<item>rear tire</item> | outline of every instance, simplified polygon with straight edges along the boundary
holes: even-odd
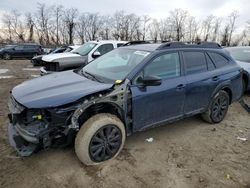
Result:
[[[87,165],[97,165],[110,160],[116,157],[122,149],[124,145],[126,136],[124,125],[120,119],[113,115],[105,113],[101,113],[93,116],[84,123],[81,128],[76,137],[75,142],[75,150],[76,154],[80,161]]]
[[[202,118],[206,121],[212,124],[221,122],[223,120],[227,113],[229,105],[229,96],[227,92],[222,90],[215,95],[211,101],[207,111],[206,112],[202,114]]]
[[[247,83],[243,78],[242,83],[243,88],[242,95],[243,96],[247,89]]]

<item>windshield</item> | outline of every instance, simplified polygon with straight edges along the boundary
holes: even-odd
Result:
[[[83,44],[82,46],[74,50],[72,50],[72,53],[76,53],[82,55],[82,56],[86,56],[97,44],[88,42],[88,43]]]
[[[228,50],[233,58],[236,60],[250,63],[250,48],[229,48],[225,49]]]
[[[150,53],[148,52],[123,48],[119,48],[117,49],[112,51],[98,58],[87,65],[79,72],[82,74],[86,73],[91,75],[101,80],[107,82],[112,82],[119,80],[123,80],[140,62]]]

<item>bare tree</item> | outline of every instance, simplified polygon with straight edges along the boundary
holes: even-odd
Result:
[[[176,38],[174,38],[178,41],[180,41],[183,37],[184,36],[185,24],[188,14],[188,12],[184,10],[180,9],[175,9],[174,11],[170,11],[170,14],[171,22],[174,27],[176,34]]]
[[[56,32],[55,33],[55,44],[57,45],[61,43],[60,40],[60,34],[61,26],[62,22],[63,10],[64,9],[62,5],[58,5],[54,7],[53,8],[53,15],[55,24],[53,24],[54,26],[52,30],[52,33]]]
[[[145,40],[146,39],[146,35],[148,31],[149,27],[149,24],[148,24],[151,18],[147,15],[146,15],[142,16],[141,22],[142,24],[142,40]]]
[[[215,18],[213,15],[211,15],[207,17],[203,22],[203,27],[202,25],[203,29],[203,33],[204,31],[203,37],[204,35],[204,41],[207,41],[209,38],[211,31],[213,27],[213,22]]]
[[[51,7],[46,7],[46,5],[44,4],[39,3],[38,2],[37,11],[35,14],[35,26],[37,33],[38,39],[39,37],[39,42],[42,44],[49,45],[50,43],[50,39],[49,32],[51,25]]]
[[[229,31],[228,42],[229,47],[231,44],[232,35],[235,30],[235,22],[239,15],[238,11],[236,11],[232,12],[229,16]]]
[[[229,25],[226,25],[222,34],[222,38],[221,45],[224,46],[228,46],[229,42]]]
[[[218,42],[218,37],[220,29],[221,22],[221,18],[215,18],[213,32],[212,31],[213,36],[212,37],[212,41],[217,42]]]
[[[87,16],[87,35],[89,40],[95,40],[97,39],[97,35],[102,26],[102,23],[100,17],[98,13],[88,13]]]
[[[7,41],[10,42],[12,42],[12,38],[13,40],[12,36],[12,34],[13,36],[11,27],[12,23],[12,19],[10,14],[8,13],[7,13],[3,15],[3,20],[4,28],[5,26],[7,31],[6,33],[7,37]]]
[[[69,39],[68,37],[68,44],[73,44],[74,30],[76,25],[76,21],[78,14],[78,10],[74,8],[69,8],[71,9],[66,9],[64,13],[64,17],[68,35]]]
[[[156,42],[158,40],[159,32],[159,22],[155,19],[154,18],[150,24],[150,29],[149,30],[150,34],[150,38]]]
[[[28,11],[25,15],[26,19],[26,25],[29,32],[28,39],[29,43],[30,42],[34,41],[34,23],[32,14],[29,12]]]

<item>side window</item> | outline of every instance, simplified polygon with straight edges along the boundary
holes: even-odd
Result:
[[[203,52],[198,52],[192,51],[194,52],[185,52],[183,53],[186,67],[186,72],[187,74],[191,74],[203,72],[207,71],[207,68],[205,56]]]
[[[23,50],[25,48],[22,46],[19,46],[15,47],[15,50]]]
[[[206,54],[206,57],[208,70],[214,70],[216,68],[213,62],[210,57]]]
[[[216,67],[219,68],[227,65],[228,64],[228,60],[224,57],[221,55],[217,53],[212,52],[208,52],[208,53],[212,60],[215,64]]]
[[[163,79],[165,79],[172,78],[180,76],[180,62],[179,55],[176,51],[176,53],[171,53],[162,55],[156,58],[149,64],[144,68],[144,76],[157,76]]]
[[[97,50],[96,51],[100,52],[101,56],[102,55],[114,49],[113,44],[104,44],[100,46],[99,46]]]

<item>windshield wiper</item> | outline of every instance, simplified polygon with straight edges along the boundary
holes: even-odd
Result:
[[[99,78],[95,77],[97,76],[86,71],[82,71],[84,70],[81,71],[84,76],[93,80],[95,80],[102,83],[104,82]]]

